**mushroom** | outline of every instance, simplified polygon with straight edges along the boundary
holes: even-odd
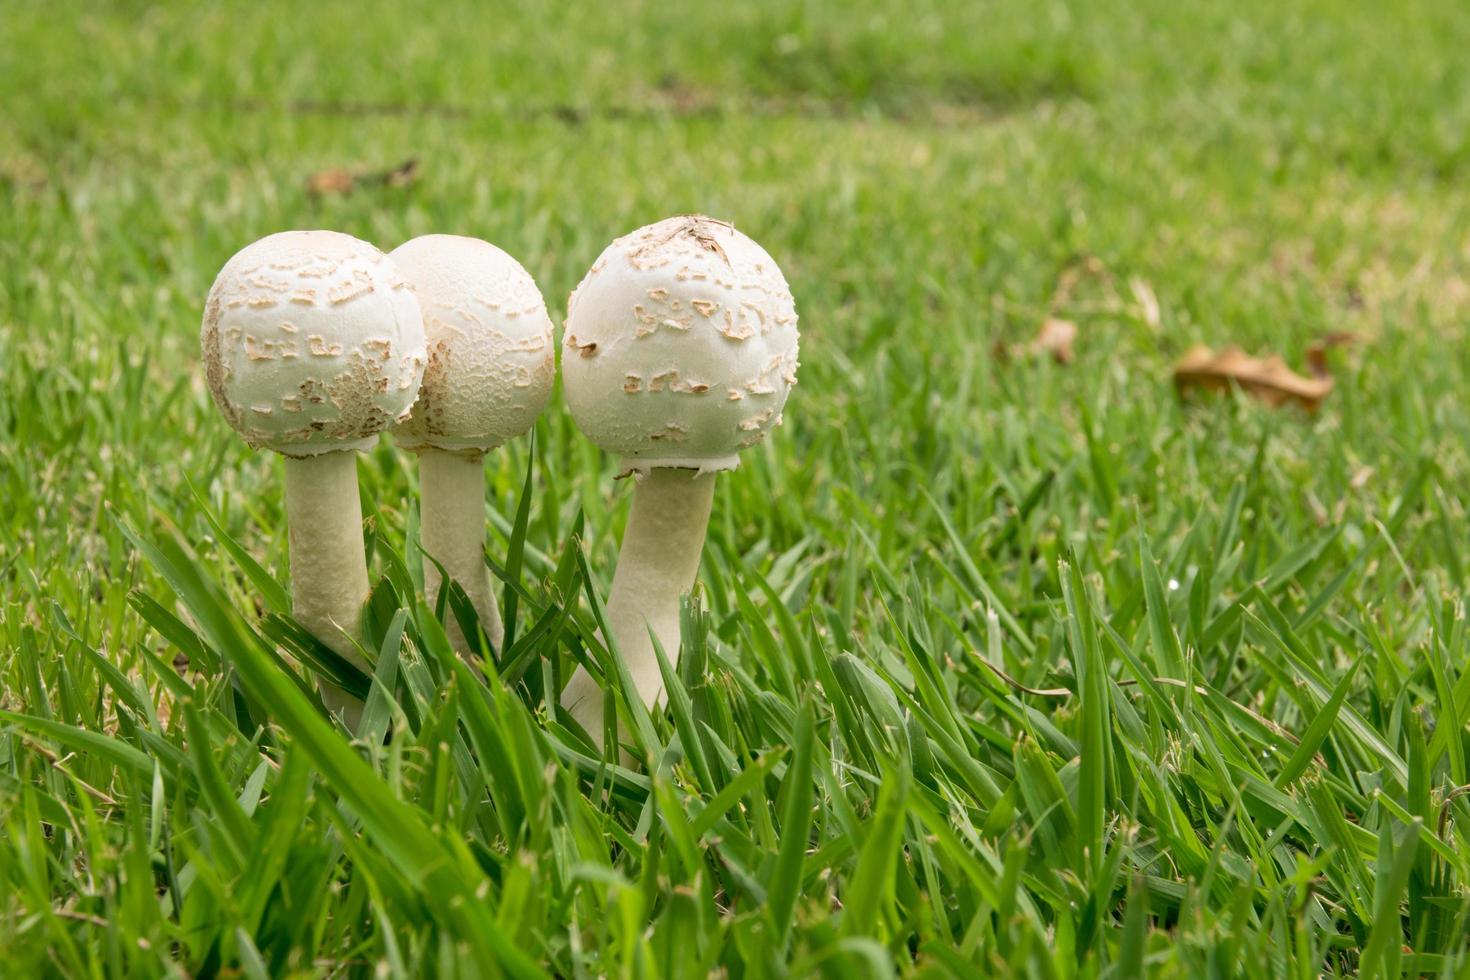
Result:
[[[789,390],[796,380],[798,345],[797,316],[785,277],[767,252],[728,223],[698,215],[669,218],[614,241],[600,256],[570,298],[562,364],[564,392],[576,423],[593,443],[621,457],[622,475],[636,475],[631,510],[606,607],[608,628],[644,704],[655,705],[664,691],[651,635],[672,661],[678,656],[680,595],[693,587],[712,507],[715,473],[736,467],[740,450],[758,442],[780,421]],[[603,735],[603,697],[591,675],[579,668],[563,690],[562,705],[597,740]]]
[[[358,647],[361,607],[369,594],[355,452],[370,448],[378,434],[407,415],[417,395],[425,364],[425,341],[418,301],[392,261],[371,244],[332,231],[291,231],[271,235],[244,248],[226,263],[209,292],[201,330],[201,347],[208,385],[220,412],[251,446],[272,449],[285,458],[285,489],[294,616],[331,650],[361,669],[367,669]],[[340,689],[324,685],[323,701],[353,726],[362,706]]]
[[[425,554],[425,591],[432,599],[440,590],[439,566],[465,590],[489,638],[498,650],[504,632],[484,558],[486,489],[483,454],[530,430],[550,398],[556,370],[552,325],[533,277],[512,257],[487,241],[452,235],[426,235],[399,246],[390,255],[415,288],[423,313],[428,355],[421,391],[410,417],[393,431],[398,444],[418,454],[421,498],[421,539]],[[451,618],[449,637],[463,655],[474,652]]]

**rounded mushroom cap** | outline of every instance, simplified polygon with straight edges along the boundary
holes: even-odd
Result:
[[[405,449],[434,448],[475,453],[491,450],[530,429],[550,398],[556,371],[552,326],[543,298],[531,276],[514,258],[487,241],[452,235],[426,235],[399,246],[389,256],[414,286],[423,313],[428,359],[419,396],[409,419],[395,427],[394,436]]]
[[[426,358],[423,326],[415,294],[389,258],[369,243],[333,231],[289,231],[268,236],[242,249],[225,264],[210,290],[200,333],[209,390],[227,421],[250,443],[296,457],[369,448],[375,436],[408,414],[418,392]]]
[[[606,451],[621,455],[625,470],[645,471],[651,467],[689,467],[708,472],[736,467],[738,451],[761,440],[780,420],[789,389],[796,381],[798,346],[797,316],[792,295],[779,267],[764,249],[726,223],[702,216],[680,216],[649,225],[613,242],[600,256],[569,299],[562,365],[564,389],[573,417],[586,436]]]

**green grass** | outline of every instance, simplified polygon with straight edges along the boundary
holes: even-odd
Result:
[[[1445,0],[1066,4],[810,3],[541,5],[235,4],[217,8],[12,1],[0,17],[0,952],[7,975],[732,975],[1465,975],[1470,969],[1470,646],[1465,620],[1470,354],[1470,8]],[[558,396],[530,439],[491,456],[491,560],[515,572],[517,646],[483,682],[450,655],[437,614],[413,596],[413,465],[386,441],[360,462],[376,593],[369,620],[377,674],[357,741],[318,713],[280,591],[287,579],[280,463],[241,445],[210,405],[196,354],[201,301],[215,272],[240,245],[284,227],[335,227],[388,247],[429,230],[485,236],[524,260],[559,319],[567,292],[609,238],[682,210],[731,218],[782,262],[802,311],[803,367],[781,431],[723,478],[669,710],[625,716],[641,757],[632,769],[601,760],[547,708],[577,657],[595,656],[595,597],[606,594],[628,498],[607,460],[577,434]],[[1312,339],[1338,329],[1362,340],[1331,355],[1338,386],[1314,417],[1234,398],[1177,401],[1169,367],[1194,342],[1278,351],[1299,366]],[[313,199],[305,178],[324,167],[384,168],[418,159],[419,183]],[[1076,363],[992,356],[994,343],[1023,344],[1050,313],[1080,325]]]

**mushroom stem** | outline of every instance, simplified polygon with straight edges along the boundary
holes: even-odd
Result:
[[[371,670],[358,651],[361,613],[369,592],[355,451],[332,451],[309,457],[285,457],[285,499],[289,530],[289,551],[294,615],[297,621],[333,651],[365,672]],[[341,714],[349,727],[355,730],[363,704],[336,686],[322,683],[322,698],[330,711]]]
[[[673,468],[653,468],[637,482],[606,609],[608,627],[643,703],[651,707],[663,696],[663,683],[650,634],[650,629],[671,662],[677,663],[680,639],[680,597],[694,586],[712,507],[716,474]],[[579,668],[563,691],[562,704],[598,743],[602,741],[604,720],[602,689],[586,670]]]
[[[436,560],[450,577],[462,586],[497,652],[503,640],[503,628],[484,554],[484,536],[486,483],[481,452],[460,453],[425,447],[418,452],[421,501],[421,543],[426,555]],[[450,614],[448,632],[452,644],[462,655],[479,654],[477,645],[473,646],[464,638],[455,618]],[[429,560],[424,561],[425,595],[436,602],[442,579],[438,568]]]

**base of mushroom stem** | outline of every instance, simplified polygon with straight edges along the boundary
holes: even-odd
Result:
[[[651,708],[663,697],[664,688],[650,630],[672,664],[678,663],[680,644],[680,600],[695,584],[713,502],[715,475],[686,468],[656,467],[635,484],[630,513],[606,606],[606,624],[640,699]],[[580,667],[563,692],[562,704],[600,745],[603,735],[603,689]]]
[[[356,733],[365,709],[364,703],[342,689],[322,681],[319,686],[319,693],[323,704],[329,713],[340,718],[349,732]]]

